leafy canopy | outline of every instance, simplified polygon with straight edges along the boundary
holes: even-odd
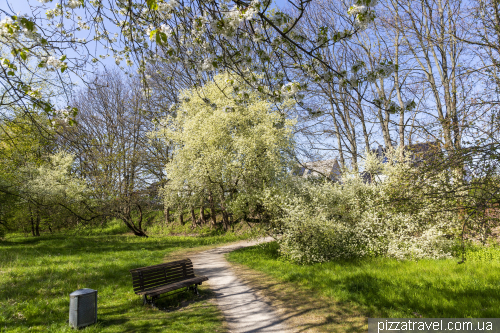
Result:
[[[251,199],[267,184],[274,182],[286,175],[293,147],[292,132],[294,121],[285,118],[278,108],[285,108],[293,106],[291,101],[277,105],[270,103],[236,77],[226,73],[215,76],[213,81],[201,87],[183,91],[180,95],[181,102],[176,106],[172,116],[167,117],[160,121],[161,128],[155,133],[174,143],[175,151],[172,162],[167,164],[166,171],[169,180],[164,192],[167,204],[173,204],[180,199],[185,202],[188,197],[197,202],[209,193],[218,199],[223,208],[232,203],[232,210],[237,210],[236,206],[246,206],[255,201]]]

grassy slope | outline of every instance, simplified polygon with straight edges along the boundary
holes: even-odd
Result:
[[[114,235],[70,236],[66,235],[44,236],[37,238],[11,237],[0,243],[0,332],[71,332],[68,325],[69,293],[80,288],[92,288],[98,290],[98,325],[87,327],[86,332],[209,332],[226,331],[221,315],[211,299],[213,295],[206,289],[202,288],[202,299],[188,302],[194,298],[185,293],[165,299],[159,306],[165,309],[162,311],[142,306],[140,297],[133,293],[129,269],[160,263],[168,259],[168,254],[190,248],[238,240],[242,237],[231,234],[224,236],[198,237],[157,237],[142,238],[125,235]]]
[[[353,262],[333,262],[303,266],[280,260],[276,242],[264,245],[243,249],[228,254],[229,260],[257,271],[261,278],[254,278],[255,282],[266,280],[267,287],[260,283],[259,289],[268,288],[270,292],[280,285],[284,288],[295,289],[298,296],[285,302],[297,306],[306,302],[312,303],[320,299],[335,304],[334,308],[342,313],[350,313],[354,316],[375,317],[461,317],[494,318],[500,317],[500,249],[496,248],[488,250],[470,253],[471,260],[458,266],[457,260],[422,260],[417,262],[409,261],[404,262],[383,258]],[[324,325],[329,324],[323,320]]]

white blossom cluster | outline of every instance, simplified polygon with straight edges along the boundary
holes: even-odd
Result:
[[[371,22],[373,22],[376,17],[375,13],[374,8],[378,1],[379,0],[359,0],[349,8],[348,13],[349,15],[353,15],[355,18],[355,27],[359,30],[365,30]]]
[[[301,88],[300,84],[297,82],[290,82],[281,87],[281,93],[283,96],[290,97],[297,95],[300,92]]]
[[[212,70],[216,69],[217,63],[215,59],[211,57],[206,57],[208,58],[205,58],[202,64],[202,66],[201,68],[205,71],[214,71]]]
[[[0,37],[17,38],[23,35],[29,39],[34,39],[38,37],[36,25],[31,28],[33,29],[28,28],[24,23],[26,19],[24,17],[20,16],[15,20],[8,16],[0,21]]]
[[[151,25],[149,27],[146,31],[146,33],[150,36],[150,40],[155,40],[157,32],[158,33],[159,32],[165,34],[165,35],[167,39],[171,37],[172,33],[172,29],[167,25],[166,24],[162,24],[158,29],[155,29],[155,27]]]
[[[9,60],[5,58],[2,58],[0,62],[0,66],[5,69],[7,69],[11,67],[11,64]]]
[[[176,0],[171,0],[168,2],[159,2],[158,5],[158,11],[161,12],[168,12],[172,11],[176,9],[180,6],[180,3]]]
[[[87,23],[79,21],[77,24],[78,24],[80,30],[81,29],[86,30],[90,30],[90,26]]]
[[[74,9],[78,7],[82,4],[80,0],[70,0],[64,5],[69,8]]]
[[[171,36],[172,32],[172,30],[168,25],[162,24],[159,29],[160,32],[164,33],[167,37],[167,38]]]
[[[67,67],[67,64],[63,61],[54,57],[55,56],[47,56],[49,57],[44,57],[42,60],[43,65],[47,68],[48,71]]]
[[[52,19],[55,17],[61,16],[63,15],[63,11],[62,7],[58,4],[54,9],[46,11],[46,15],[47,19],[51,20]]]
[[[54,121],[53,119],[51,123],[53,125],[51,126],[56,126],[58,122],[58,121],[62,121],[66,123],[68,123],[73,120],[77,113],[77,109],[75,108],[65,107],[67,108],[53,110]]]
[[[235,33],[237,28],[243,23],[247,21],[251,21],[256,19],[259,11],[260,5],[260,1],[256,0],[253,0],[247,8],[243,9],[235,7],[228,11],[223,19],[219,20],[215,20],[210,22],[212,29],[217,33],[227,37],[233,37]],[[258,32],[254,34],[258,36],[260,35]]]

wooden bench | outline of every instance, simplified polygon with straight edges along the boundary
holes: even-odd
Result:
[[[132,275],[134,292],[138,295],[143,296],[143,304],[150,304],[155,306],[155,301],[163,294],[184,288],[187,290],[191,289],[199,296],[197,286],[202,284],[202,282],[209,279],[204,276],[195,277],[192,263],[190,259],[185,259],[167,263],[134,269],[130,270]]]

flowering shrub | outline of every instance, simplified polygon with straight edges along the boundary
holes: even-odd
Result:
[[[451,248],[454,242],[452,236],[458,233],[459,220],[457,214],[445,208],[453,203],[445,201],[438,202],[426,199],[426,190],[432,191],[433,184],[410,184],[406,182],[406,174],[418,171],[408,162],[382,164],[373,155],[367,155],[365,169],[374,175],[372,183],[365,183],[358,174],[344,175],[342,184],[327,182],[320,183],[302,179],[291,179],[281,185],[265,191],[263,202],[274,218],[273,231],[277,237],[282,255],[294,261],[303,263],[314,262],[322,262],[334,259],[347,259],[382,255],[399,259],[446,258],[451,256]],[[399,197],[410,193],[414,198],[410,201],[400,201],[394,200],[396,193]],[[393,163],[399,153],[395,152],[389,158]]]

